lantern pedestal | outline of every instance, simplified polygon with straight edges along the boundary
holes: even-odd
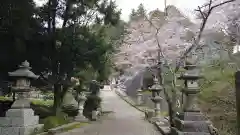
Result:
[[[89,121],[86,117],[81,114],[77,114],[79,115],[75,116],[75,121],[82,122],[88,122]]]
[[[23,90],[19,89],[18,90],[14,90],[18,93],[19,96],[18,99],[14,102],[10,109],[6,112],[6,117],[0,117],[0,134],[3,135],[30,135],[37,132],[43,128],[43,124],[39,124],[39,116],[34,116],[34,112],[30,107],[30,101],[27,99],[28,91],[27,89]],[[12,88],[15,89],[15,87]]]
[[[176,128],[172,128],[171,131],[172,135],[177,135],[188,134],[192,133],[194,135],[196,134],[201,135],[210,135],[209,130],[209,128],[210,122],[208,121],[207,120],[202,113],[198,112],[183,112],[178,115],[176,119],[175,117]]]
[[[19,69],[13,72],[9,72],[9,76],[15,78],[16,80],[15,84],[12,88],[18,95],[18,96],[17,100],[13,103],[12,107],[6,113],[6,117],[0,117],[0,135],[29,135],[37,133],[43,126],[42,124],[39,124],[39,116],[34,116],[34,112],[30,107],[30,102],[28,99],[28,93],[31,91],[30,82],[31,79],[37,79],[38,77],[32,72],[28,69],[31,69],[30,64],[26,61],[24,61],[19,67]]]
[[[79,115],[75,116],[75,121],[84,122],[88,122],[88,120],[83,114],[84,106],[84,102],[85,104],[86,99],[85,95],[80,95],[78,98],[78,100],[80,100],[78,107],[78,114]]]
[[[12,87],[12,88],[18,95],[17,101],[16,99],[15,102],[12,104],[11,109],[17,109],[30,108],[30,102],[28,98],[28,94],[30,90],[29,88]]]
[[[26,108],[30,108],[30,101],[26,99],[18,99],[20,100],[16,100],[13,104],[11,108],[14,109]]]
[[[143,94],[141,94],[142,90],[138,90],[137,93],[138,91],[137,96],[137,105],[139,105],[139,106],[143,104]]]
[[[198,71],[195,65],[188,61],[186,61],[186,63],[185,67],[184,67],[187,71],[178,78],[184,80],[185,87],[182,92],[183,92],[185,99],[182,112],[174,119],[176,126],[171,128],[171,135],[210,135],[209,128],[210,123],[204,116],[200,111],[200,110],[197,105],[197,96],[200,91],[199,90],[198,79],[202,78],[201,77],[199,73],[199,69]]]
[[[39,122],[39,116],[34,116],[34,111],[31,109],[23,108],[21,109],[9,109],[6,113],[6,117],[0,117],[0,134],[3,135],[29,135],[42,129],[43,125],[44,124],[38,124]]]

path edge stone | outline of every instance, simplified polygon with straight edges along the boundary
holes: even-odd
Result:
[[[138,105],[132,100],[124,93],[124,94],[120,92],[118,91],[120,90],[114,90],[117,95],[123,100],[129,104],[133,107],[142,112],[145,113],[148,111],[146,110],[150,108],[147,107],[142,107],[142,108]],[[162,135],[169,135],[170,131],[170,128],[168,127],[162,127],[156,122],[152,122],[150,118],[148,121],[148,122],[154,125],[157,129]]]
[[[47,132],[43,132],[36,135],[55,135],[60,134],[74,130],[78,129],[78,130],[84,127],[76,128],[72,129],[68,131],[64,131],[64,129],[77,124],[82,123],[80,122],[70,122],[72,123],[65,124],[54,128],[48,129],[48,131]],[[90,122],[86,122],[86,123],[90,124]]]
[[[115,93],[122,99],[133,107],[142,112],[145,113],[148,108],[147,107],[143,107],[139,106],[132,100],[126,95],[124,95],[120,92],[117,90],[115,90]]]

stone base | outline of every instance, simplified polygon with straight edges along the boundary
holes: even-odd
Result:
[[[79,116],[76,116],[74,120],[78,122],[88,122],[89,120],[87,118],[82,115],[77,115]]]
[[[162,117],[152,117],[150,120],[151,123],[157,123],[162,126],[168,126],[169,124],[169,122],[165,119]]]
[[[169,134],[174,135],[212,135],[210,133],[202,132],[184,132],[180,131],[175,128],[171,128],[171,133]]]
[[[178,119],[176,119],[175,122],[176,122],[176,126],[178,129],[179,130],[185,132],[199,132],[197,131],[205,132],[209,132],[209,128],[207,127],[211,124],[207,121],[185,121]]]
[[[31,109],[9,109],[6,113],[6,117],[0,117],[0,135],[28,135],[33,134],[31,133],[35,131],[33,130],[40,130],[38,129],[43,127],[43,125],[41,124],[39,124],[39,118],[38,116],[34,116],[34,111]]]
[[[99,112],[100,111],[92,111],[92,120],[94,121],[98,120]]]
[[[200,112],[182,112],[184,113],[180,113],[178,116],[179,119],[189,121],[205,121],[208,119]]]
[[[145,117],[146,119],[150,119],[153,118],[155,113],[154,110],[150,109],[152,110],[148,109],[145,113]]]
[[[182,112],[184,113],[180,113],[176,119],[175,117],[176,128],[172,128],[171,131],[172,134],[175,135],[210,135],[209,130],[209,128],[210,122],[208,121],[207,120],[203,114],[199,112]]]
[[[30,110],[30,101],[27,99],[19,99],[17,100],[12,104],[11,109],[24,109],[29,108]]]
[[[39,132],[43,127],[45,125],[41,124],[37,124],[39,125],[34,125],[23,127],[0,127],[0,134],[3,135],[31,135],[31,134]]]

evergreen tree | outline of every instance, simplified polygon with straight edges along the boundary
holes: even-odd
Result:
[[[141,3],[138,7],[137,11],[136,12],[138,17],[145,17],[146,15],[146,10],[143,4]]]
[[[76,70],[85,70],[91,67],[91,71],[98,75],[97,79],[100,81],[104,81],[108,78],[109,72],[109,65],[111,65],[111,57],[109,54],[114,51],[113,43],[106,39],[102,31],[94,32],[90,26],[97,23],[102,27],[115,25],[119,24],[120,11],[116,9],[116,3],[112,1],[104,0],[47,0],[47,3],[40,7],[36,7],[33,0],[2,0],[0,6],[0,35],[1,39],[0,52],[0,79],[7,80],[7,73],[16,69],[16,65],[17,65],[26,59],[30,62],[34,72],[41,75],[41,78],[49,85],[54,86],[54,109],[55,113],[59,112],[61,107],[62,99],[68,88],[70,83],[69,82]],[[63,22],[61,26],[57,26],[57,19],[61,19]],[[42,73],[49,72],[50,75],[46,78]],[[118,30],[122,29],[122,26],[116,30],[112,30],[120,37],[117,32]],[[117,38],[109,36],[109,39],[115,40]]]
[[[132,9],[130,14],[130,18],[129,16],[130,20],[134,20],[136,18],[137,12],[136,13],[135,9]]]

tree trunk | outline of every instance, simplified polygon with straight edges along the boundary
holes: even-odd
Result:
[[[59,84],[54,84],[54,109],[53,107],[54,111],[55,116],[56,115],[60,114],[61,110],[62,99],[61,96],[61,85]]]

